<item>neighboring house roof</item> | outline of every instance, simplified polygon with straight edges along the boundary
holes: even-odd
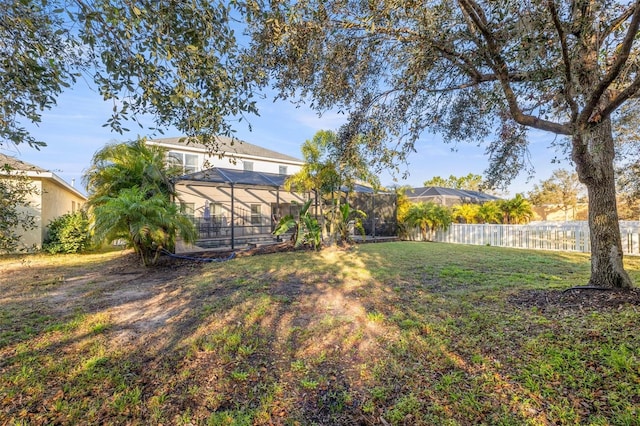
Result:
[[[10,169],[20,171],[46,172],[46,170],[32,164],[25,162],[14,157],[5,155],[0,153],[0,169],[4,166],[9,166]]]
[[[213,154],[225,154],[229,156],[243,156],[270,159],[302,164],[304,162],[298,158],[261,147],[244,141],[223,136],[217,136],[218,144],[217,150]],[[150,143],[161,145],[169,148],[173,146],[179,148],[183,148],[187,147],[196,149],[203,152],[208,152],[211,148],[195,140],[184,137],[174,137],[170,138],[165,138],[149,140]]]
[[[290,176],[270,173],[232,169],[214,167],[210,169],[188,174],[175,178],[175,181],[190,181],[211,183],[218,184],[234,184],[254,186],[264,186],[278,188],[283,187],[285,180]],[[356,184],[353,188],[353,192],[368,193],[372,193],[373,189],[364,185]]]
[[[425,198],[425,199],[438,197],[457,198],[464,202],[478,203],[490,201],[499,200],[500,198],[495,196],[477,191],[438,187],[421,187],[417,188],[412,188],[406,191],[406,196],[411,199],[416,199]]]
[[[14,157],[5,155],[0,153],[0,174],[7,174],[3,167],[4,165],[8,165],[12,170],[8,173],[12,174],[16,174],[20,173],[32,178],[50,179],[67,190],[86,200],[86,196],[80,191],[53,173],[42,168],[18,159]]]

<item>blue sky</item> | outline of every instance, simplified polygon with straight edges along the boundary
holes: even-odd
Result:
[[[22,160],[52,171],[69,183],[75,180],[75,186],[83,190],[81,178],[83,172],[89,165],[94,153],[109,142],[131,140],[139,136],[149,136],[147,131],[134,125],[129,126],[132,131],[122,135],[110,131],[109,127],[102,127],[110,115],[112,104],[103,101],[99,94],[89,88],[86,82],[81,81],[59,97],[57,106],[45,112],[39,126],[27,125],[34,136],[48,144],[39,151],[26,145],[14,147],[0,146],[0,152],[17,157]],[[260,116],[249,117],[252,127],[251,132],[244,121],[236,125],[237,136],[245,141],[300,158],[300,147],[305,140],[312,138],[316,131],[323,129],[336,130],[344,120],[344,116],[334,113],[328,113],[321,117],[306,107],[297,107],[286,101],[273,102],[267,99],[259,103]],[[418,152],[409,156],[409,175],[405,181],[399,175],[396,183],[388,173],[381,175],[382,185],[397,184],[421,187],[424,181],[434,176],[461,176],[470,173],[482,174],[487,166],[485,148],[476,144],[459,144],[455,146],[443,143],[438,136],[425,133],[416,145]],[[526,176],[521,176],[508,187],[509,194],[529,191],[534,184],[549,177],[555,168],[570,168],[569,163],[557,164],[550,163],[557,154],[551,146],[554,136],[546,133],[532,131],[530,149],[532,163],[537,173],[528,182]],[[175,131],[167,130],[161,137],[180,136]]]

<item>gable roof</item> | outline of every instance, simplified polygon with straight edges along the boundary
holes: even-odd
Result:
[[[5,155],[0,153],[0,174],[7,174],[7,173],[3,166],[8,165],[10,168],[8,174],[12,175],[22,174],[32,178],[49,179],[66,190],[73,193],[86,201],[87,197],[83,193],[65,181],[54,173],[32,164],[25,162],[14,157]]]
[[[218,152],[232,156],[236,155],[241,156],[259,157],[269,159],[298,163],[304,163],[301,159],[252,144],[244,141],[223,136],[217,136],[218,144]],[[188,147],[194,148],[203,152],[211,151],[209,147],[192,138],[182,137],[173,137],[148,140],[149,142],[165,146],[173,146],[181,148]]]
[[[0,171],[3,171],[5,165],[13,170],[27,172],[25,171],[42,172],[47,172],[46,170],[32,164],[25,162],[14,157],[5,155],[0,153]]]
[[[442,197],[457,198],[465,202],[484,202],[498,200],[501,198],[495,196],[477,191],[429,186],[431,187],[424,187],[412,188],[406,191],[407,198],[427,198]]]

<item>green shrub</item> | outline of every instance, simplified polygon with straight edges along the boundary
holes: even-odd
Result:
[[[48,235],[43,245],[43,249],[51,254],[62,253],[76,253],[81,252],[88,248],[90,243],[89,224],[86,213],[79,211],[74,213],[69,213],[56,218],[49,224],[49,230]]]

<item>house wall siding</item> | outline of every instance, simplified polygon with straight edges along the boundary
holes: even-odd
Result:
[[[253,163],[253,170],[259,172],[280,174],[280,166],[286,166],[288,175],[294,174],[301,170],[302,164],[297,162],[255,156],[251,156],[243,154],[236,154],[232,152],[222,153],[222,157],[217,154],[209,154],[196,147],[191,147],[187,146],[183,147],[161,144],[149,140],[149,144],[161,146],[169,152],[176,152],[186,154],[198,155],[198,171],[204,170],[216,167],[240,170],[245,170],[245,162],[249,162]]]
[[[28,250],[34,248],[41,248],[42,242],[43,224],[41,219],[42,213],[42,180],[31,180],[31,183],[34,190],[27,200],[28,202],[26,206],[22,206],[17,208],[19,212],[27,214],[35,219],[35,228],[26,231],[19,227],[17,233],[20,237],[20,243],[18,249],[23,250]]]
[[[41,231],[41,242],[47,238],[49,224],[56,218],[68,213],[72,213],[74,203],[77,211],[84,202],[84,199],[69,191],[51,180],[47,179],[42,181],[42,205],[41,220],[42,224]]]

